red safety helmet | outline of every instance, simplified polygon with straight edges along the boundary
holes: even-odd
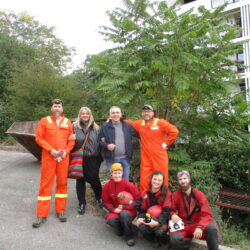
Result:
[[[149,213],[151,217],[155,218],[157,219],[162,212],[162,207],[159,205],[155,205],[150,207],[149,207],[147,211],[147,213]]]
[[[133,203],[134,198],[133,197],[129,192],[123,191],[121,192],[117,195],[117,200],[119,204],[124,205],[131,205],[129,204]]]

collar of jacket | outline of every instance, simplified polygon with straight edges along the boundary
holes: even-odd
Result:
[[[113,124],[111,119],[107,124],[109,125],[107,126],[113,127]],[[120,120],[120,121],[123,125],[124,121],[121,119]]]
[[[57,122],[55,121],[57,120],[53,114],[50,115],[50,116],[53,122]],[[65,116],[62,112],[61,117],[62,118],[60,122],[63,121],[64,117],[65,119]]]

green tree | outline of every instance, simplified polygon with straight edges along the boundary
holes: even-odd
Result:
[[[124,0],[125,9],[118,8],[108,13],[112,27],[103,27],[101,32],[105,38],[115,44],[114,48],[88,58],[87,69],[98,81],[95,85],[96,90],[105,98],[106,103],[115,103],[121,106],[131,117],[145,103],[150,102],[157,110],[157,115],[168,119],[181,127],[183,139],[189,142],[200,140],[208,141],[220,138],[231,139],[228,135],[244,134],[244,126],[248,123],[246,114],[249,108],[242,98],[236,97],[237,101],[231,97],[227,89],[237,87],[236,75],[231,66],[238,64],[228,58],[240,50],[241,45],[231,41],[240,31],[235,27],[222,22],[231,15],[222,15],[225,6],[220,7],[211,12],[200,6],[196,14],[192,10],[182,13],[176,13],[176,5],[169,7],[165,1],[159,1],[152,3],[148,0]],[[224,122],[229,122],[228,126],[224,126]],[[237,116],[233,111],[237,109]]]
[[[38,120],[43,116],[47,116],[51,105],[51,100],[55,98],[59,98],[63,100],[64,104],[64,111],[68,117],[73,118],[77,116],[79,109],[86,98],[86,95],[77,82],[70,76],[62,76],[49,66],[45,64],[27,64],[20,68],[20,72],[12,73],[12,81],[7,87],[8,92],[9,108],[15,121]]]

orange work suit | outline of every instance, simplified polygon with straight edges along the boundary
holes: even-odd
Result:
[[[165,180],[164,184],[168,187],[168,157],[166,149],[161,146],[164,141],[168,146],[174,142],[179,133],[177,127],[163,119],[153,118],[148,124],[145,120],[129,121],[125,120],[130,123],[139,134],[141,143],[141,152],[140,175],[140,192],[142,192],[148,188],[151,175],[155,171],[162,171],[165,176]],[[167,134],[167,139],[165,138]]]
[[[66,118],[62,114],[62,118],[57,125],[56,119],[53,115],[42,118],[40,121],[36,133],[35,141],[42,149],[41,171],[40,182],[40,188],[38,196],[37,207],[37,217],[47,217],[49,213],[50,207],[50,202],[52,193],[52,189],[54,181],[55,175],[56,177],[55,209],[56,213],[63,213],[65,212],[67,197],[67,176],[68,172],[69,156],[70,152],[74,145],[75,141],[69,141],[68,138],[73,132],[71,121]],[[49,153],[52,149],[59,150],[61,149],[66,151],[66,157],[59,162],[55,160],[53,156]]]

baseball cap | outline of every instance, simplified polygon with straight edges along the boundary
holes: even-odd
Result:
[[[147,104],[143,106],[142,110],[149,110],[153,111],[153,107],[151,105]]]

